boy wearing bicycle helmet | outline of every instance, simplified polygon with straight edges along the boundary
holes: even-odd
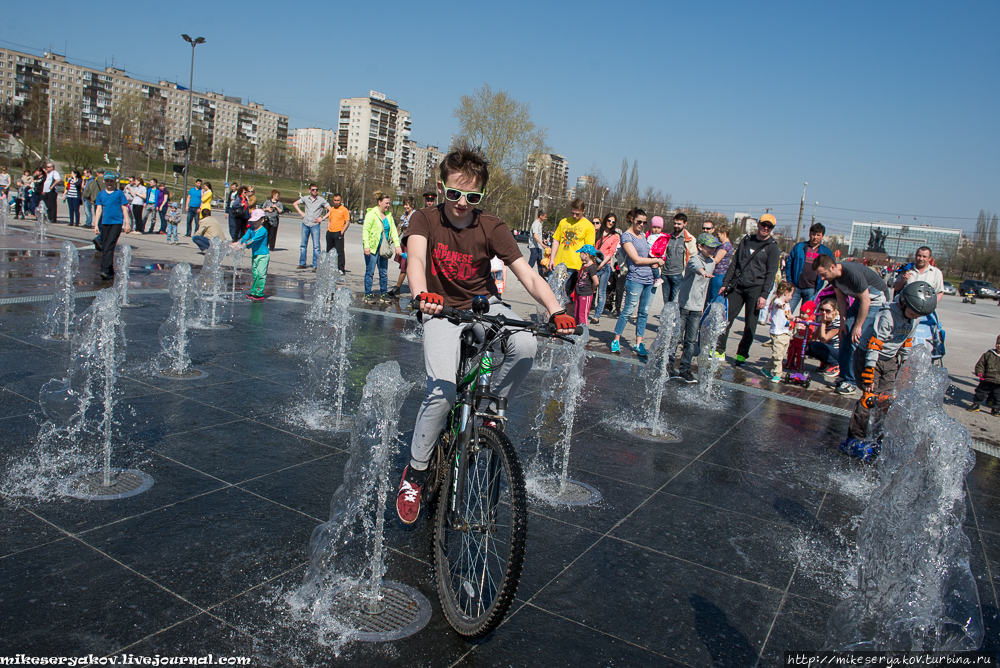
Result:
[[[873,321],[863,330],[859,347],[854,359],[855,377],[859,379],[863,394],[855,406],[848,429],[848,438],[839,446],[842,451],[862,459],[867,462],[877,456],[880,447],[864,442],[868,432],[870,411],[877,404],[886,404],[891,398],[898,369],[908,356],[912,342],[912,336],[919,319],[933,312],[937,304],[937,296],[932,286],[922,280],[909,284],[902,290],[897,300],[879,310]]]
[[[510,269],[532,297],[552,314],[551,319],[561,334],[572,334],[577,323],[567,315],[545,281],[528,265],[508,227],[500,218],[474,207],[482,201],[489,176],[487,162],[478,151],[460,145],[451,151],[441,163],[438,190],[444,197],[443,204],[414,212],[404,236],[408,254],[407,279],[421,311],[427,315],[438,315],[445,306],[463,310],[470,309],[474,296],[490,295],[490,315],[504,314],[508,318],[521,319],[501,302],[490,269],[490,259],[497,255]],[[434,446],[455,400],[461,334],[465,327],[441,318],[424,318],[424,357],[427,380],[426,395],[418,411],[411,444],[411,459],[404,471],[397,497],[397,511],[403,523],[410,524],[418,519],[422,487]],[[536,348],[534,337],[530,332],[519,332],[509,338],[502,352],[503,364],[492,376],[491,384],[495,393],[502,397],[513,396],[531,368]]]

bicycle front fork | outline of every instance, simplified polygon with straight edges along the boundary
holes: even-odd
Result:
[[[452,480],[454,481],[449,502],[449,521],[453,529],[466,531],[467,527],[461,511],[461,507],[467,480],[469,456],[476,453],[478,449],[478,426],[474,418],[479,417],[500,421],[501,427],[506,421],[507,398],[487,393],[468,390],[462,393],[458,409],[458,437],[454,451]],[[492,401],[496,407],[496,413],[473,412],[473,404],[483,400]],[[491,489],[489,497],[493,497],[499,492]],[[490,481],[496,478],[491,470]]]

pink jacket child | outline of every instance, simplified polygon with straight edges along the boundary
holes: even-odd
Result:
[[[655,256],[664,259],[667,246],[672,236],[668,233],[660,236],[652,245],[650,251],[651,256]],[[696,248],[696,238],[686,230],[683,230],[685,250],[685,255],[684,262],[686,266],[690,259],[692,248]]]

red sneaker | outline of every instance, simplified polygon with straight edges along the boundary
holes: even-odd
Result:
[[[397,512],[401,521],[406,524],[412,524],[419,518],[421,494],[423,483],[422,479],[425,472],[416,471],[406,465],[397,496],[396,504]]]

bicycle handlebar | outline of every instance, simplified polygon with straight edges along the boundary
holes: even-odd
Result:
[[[455,324],[483,322],[498,324],[502,327],[512,327],[531,332],[536,336],[557,338],[573,342],[567,335],[558,334],[554,324],[548,323],[537,324],[527,321],[511,319],[501,314],[493,316],[486,314],[478,314],[471,310],[462,310],[447,306],[444,306],[439,314],[427,314],[418,310],[419,313],[425,316],[447,319]],[[582,325],[576,325],[573,335],[578,336],[583,333]]]

